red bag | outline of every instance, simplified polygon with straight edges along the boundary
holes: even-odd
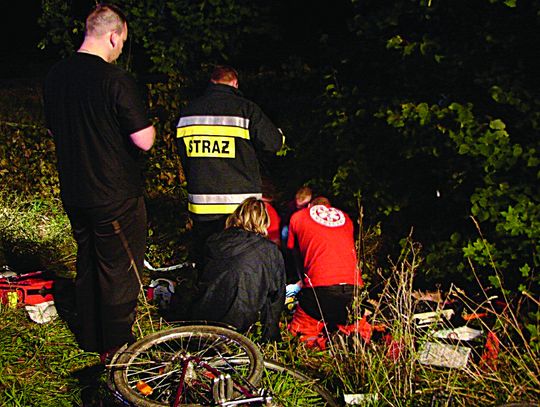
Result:
[[[12,305],[12,306],[19,305],[34,305],[53,300],[52,290],[53,284],[53,280],[46,277],[45,272],[40,271],[30,273],[0,278],[0,303]]]

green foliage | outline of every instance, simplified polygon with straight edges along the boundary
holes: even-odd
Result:
[[[539,263],[539,252],[540,231],[538,220],[540,205],[540,195],[530,187],[536,183],[539,157],[536,151],[536,141],[511,137],[506,128],[506,124],[501,119],[492,119],[488,122],[482,122],[474,114],[472,106],[453,103],[444,109],[437,105],[415,104],[402,104],[401,110],[387,111],[386,116],[389,124],[396,127],[410,127],[415,124],[426,127],[433,133],[439,132],[443,138],[443,144],[433,153],[440,156],[442,148],[449,149],[452,154],[470,158],[471,168],[476,168],[475,174],[464,173],[461,178],[453,177],[454,181],[467,182],[466,177],[482,176],[470,196],[470,214],[476,218],[485,234],[488,241],[497,242],[498,250],[492,243],[488,254],[486,244],[480,239],[466,243],[463,249],[465,257],[471,258],[481,266],[503,270],[510,268],[515,270],[526,264],[534,264],[536,268]],[[512,142],[516,139],[522,142]],[[494,258],[496,263],[492,264]]]
[[[130,67],[132,62],[148,67],[150,71],[172,75],[194,73],[204,64],[226,61],[238,54],[247,36],[258,33],[267,25],[260,19],[256,23],[260,11],[265,9],[264,3],[241,0],[207,0],[195,2],[186,0],[176,1],[152,0],[120,0],[114,2],[126,12],[129,24],[129,35],[135,46],[130,50],[125,50],[122,62]],[[64,56],[72,53],[81,41],[84,27],[84,18],[94,3],[89,1],[84,13],[74,7],[72,2],[64,0],[42,0],[43,13],[39,23],[47,30],[47,36],[40,44],[41,48],[59,45]],[[138,60],[133,61],[132,56]]]
[[[46,197],[58,197],[59,192],[57,171],[55,167],[56,159],[54,153],[54,144],[51,136],[49,136],[46,129],[40,125],[22,124],[6,122],[0,122],[0,137],[2,141],[0,145],[0,180],[4,190],[15,192],[22,195]]]
[[[60,202],[56,200],[38,198],[26,199],[4,190],[0,195],[0,251],[5,259],[6,263],[19,272],[32,271],[43,267],[61,274],[68,274],[74,271],[75,253],[75,244],[69,231],[70,227],[69,221],[63,211]]]
[[[13,128],[17,124],[27,124],[34,125],[42,123],[43,119],[43,110],[41,94],[41,83],[32,80],[28,80],[11,86],[6,86],[0,89],[0,122],[6,122],[5,124]]]
[[[72,3],[64,0],[42,0],[42,15],[38,21],[42,26],[47,28],[46,38],[42,39],[38,46],[41,49],[54,47],[58,49],[61,55],[65,57],[75,51],[84,31],[84,25],[83,21],[72,18],[72,11],[71,7]],[[89,8],[92,3],[88,1]]]
[[[127,0],[120,3],[130,15],[133,36],[146,52],[152,64],[153,70],[163,73],[184,72],[194,61],[213,61],[226,60],[236,52],[234,47],[238,47],[241,35],[250,34],[254,29],[254,20],[256,16],[252,2],[246,1],[218,0],[207,0],[198,2],[184,1],[165,2],[161,0],[146,1],[134,0]]]
[[[386,240],[396,241],[413,227],[415,237],[425,246],[428,268],[421,271],[428,280],[442,282],[472,280],[466,261],[478,262],[480,277],[486,280],[495,267],[513,290],[522,285],[536,291],[538,286],[540,195],[536,186],[540,175],[538,137],[540,101],[527,84],[534,82],[533,48],[521,46],[530,38],[527,24],[537,27],[538,0],[526,5],[515,2],[455,2],[451,5],[441,2],[419,2],[404,0],[385,7],[377,1],[355,2],[349,27],[356,36],[355,46],[342,46],[340,59],[330,67],[322,93],[320,110],[327,116],[319,138],[325,142],[324,154],[314,149],[305,149],[305,162],[317,160],[323,169],[313,179],[332,179],[324,185],[343,200],[341,204],[351,211],[354,206],[354,195],[360,190],[366,210],[366,222],[375,224],[380,222]],[[395,243],[388,243],[385,247],[397,250]],[[526,273],[520,272],[526,264],[531,270]]]

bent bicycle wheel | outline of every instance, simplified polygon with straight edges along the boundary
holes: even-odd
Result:
[[[258,384],[263,373],[263,359],[255,344],[237,332],[222,327],[198,326],[185,326],[151,334],[139,340],[121,352],[111,365],[111,378],[116,389],[125,400],[137,406],[148,407],[173,405],[177,397],[180,405],[209,405],[214,404],[212,392],[214,379],[220,375],[230,375],[238,394],[238,385],[249,389]]]
[[[265,373],[262,381],[261,386],[268,390],[271,395],[275,404],[281,407],[312,406],[319,406],[338,407],[339,405],[335,398],[315,379],[295,369],[291,369],[277,362],[268,360],[264,360]]]

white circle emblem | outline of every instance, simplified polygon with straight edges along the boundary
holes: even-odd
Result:
[[[327,207],[323,205],[316,205],[310,208],[310,215],[313,220],[318,223],[325,226],[330,227],[339,227],[345,225],[345,216],[343,212],[338,209],[331,207]]]

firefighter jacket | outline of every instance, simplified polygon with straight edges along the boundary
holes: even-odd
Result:
[[[242,97],[241,92],[232,86],[211,83],[202,97],[192,102],[183,110],[177,126],[177,139],[180,156],[187,181],[188,197],[188,208],[197,220],[209,219],[213,216],[231,214],[243,200],[251,196],[261,198],[261,181],[258,156],[263,152],[275,153],[281,148],[283,136],[280,132],[256,104]]]

